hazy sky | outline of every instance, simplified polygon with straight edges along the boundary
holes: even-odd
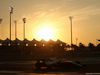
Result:
[[[70,21],[68,17],[71,16],[73,16],[73,43],[76,44],[76,38],[78,38],[78,43],[81,42],[86,45],[90,42],[96,44],[96,39],[98,38],[99,40],[100,36],[100,0],[0,0],[0,18],[4,19],[0,25],[0,38],[4,40],[5,39],[8,37],[9,39],[9,22],[10,18],[9,13],[9,6],[11,6],[14,8],[12,16],[12,40],[16,39],[15,38],[15,26],[13,21],[16,20],[18,21],[17,26],[17,37],[22,40],[23,38],[23,23],[22,18],[26,17],[26,38],[30,40],[31,40],[34,38],[38,40],[41,40],[40,36],[38,34],[39,30],[44,27],[50,27],[53,31],[54,35],[53,40],[55,40],[59,39],[70,44]]]

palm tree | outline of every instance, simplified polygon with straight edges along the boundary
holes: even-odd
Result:
[[[97,50],[100,50],[100,42],[97,46]]]
[[[88,47],[90,50],[94,50],[95,47],[93,43],[90,43],[89,42]]]
[[[82,51],[85,47],[85,45],[81,43],[79,43],[79,47]]]

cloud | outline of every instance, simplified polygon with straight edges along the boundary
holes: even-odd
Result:
[[[95,16],[100,14],[100,8],[96,8],[93,6],[89,6],[87,7],[86,7],[80,9],[74,10],[68,15],[71,15],[77,17],[76,21],[77,20],[81,20],[91,18],[91,16]]]

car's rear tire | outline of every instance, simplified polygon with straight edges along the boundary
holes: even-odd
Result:
[[[41,69],[41,63],[36,63],[36,67],[37,69]]]

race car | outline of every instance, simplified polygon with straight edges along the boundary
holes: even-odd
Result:
[[[50,61],[46,60],[40,60],[39,62],[38,60],[36,64],[35,64],[38,69],[43,69],[41,68],[45,67],[45,69],[83,69],[85,67],[79,63],[76,63],[71,61],[59,60],[48,60]]]

